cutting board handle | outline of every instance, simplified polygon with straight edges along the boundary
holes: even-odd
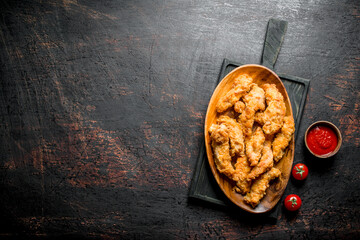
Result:
[[[284,39],[287,28],[287,21],[280,20],[276,19],[270,19],[268,23],[266,35],[263,50],[261,61],[261,65],[265,66],[273,70],[279,53],[281,48],[282,43]]]

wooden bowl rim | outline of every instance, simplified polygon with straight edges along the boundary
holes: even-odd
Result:
[[[336,125],[328,121],[322,120],[318,121],[317,121],[311,124],[307,129],[304,136],[304,140],[306,147],[311,154],[318,158],[322,158],[322,159],[331,157],[335,155],[339,150],[342,144],[342,136],[340,131]],[[315,154],[315,153],[311,151],[307,143],[307,136],[310,130],[317,125],[324,125],[328,126],[334,131],[337,136],[338,140],[338,143],[336,147],[332,152],[322,155]]]
[[[210,104],[212,100],[216,94],[219,90],[221,84],[227,77],[240,69],[250,67],[257,67],[265,70],[271,73],[278,81],[282,86],[285,91],[286,97],[289,102],[289,111],[291,116],[293,117],[293,113],[291,104],[289,96],[283,83],[280,78],[275,72],[268,68],[264,66],[256,64],[246,64],[238,67],[234,69],[225,76],[223,78],[218,84],[213,93],[210,99],[206,114],[204,131],[205,137],[205,143],[207,156],[209,165],[211,165],[210,162],[208,147],[206,143],[206,138],[208,131],[209,126],[207,126],[207,120],[210,113]],[[216,174],[210,166],[211,171],[219,187],[229,200],[237,206],[246,211],[251,213],[258,214],[263,214],[268,212],[274,208],[278,203],[281,199],[281,197],[284,193],[286,188],[289,181],[291,171],[294,157],[295,149],[295,140],[294,135],[288,147],[292,149],[290,160],[291,162],[290,167],[286,175],[288,179],[285,179],[286,183],[283,188],[279,190],[279,197],[277,201],[269,208],[262,211],[256,211],[250,207],[251,208],[246,208],[232,198],[227,193],[223,188],[222,183],[221,185],[218,178],[217,180]],[[260,201],[259,205],[262,203]],[[212,150],[211,153],[212,155]]]

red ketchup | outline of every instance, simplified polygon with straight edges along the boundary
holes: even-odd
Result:
[[[306,139],[307,144],[310,150],[314,153],[318,155],[324,155],[330,153],[335,150],[336,147],[338,143],[338,139],[334,131],[330,128],[326,126],[320,125],[312,128],[309,132]]]

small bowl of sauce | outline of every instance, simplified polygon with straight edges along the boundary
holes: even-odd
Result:
[[[315,156],[319,158],[327,158],[332,156],[336,154],[339,150],[341,146],[342,140],[341,132],[335,125],[330,122],[326,121],[317,121],[309,126],[305,134],[305,144],[308,150]]]

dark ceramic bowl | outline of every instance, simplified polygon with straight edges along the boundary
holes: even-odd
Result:
[[[341,146],[342,142],[342,136],[340,131],[333,123],[326,121],[317,121],[309,126],[306,131],[305,134],[305,139],[304,137],[305,144],[310,153],[319,158],[328,158],[336,154],[339,150]],[[307,136],[310,130],[317,126],[324,126],[328,127],[333,130],[337,137],[338,141],[336,148],[331,152],[323,155],[318,155],[311,151],[307,143]]]

